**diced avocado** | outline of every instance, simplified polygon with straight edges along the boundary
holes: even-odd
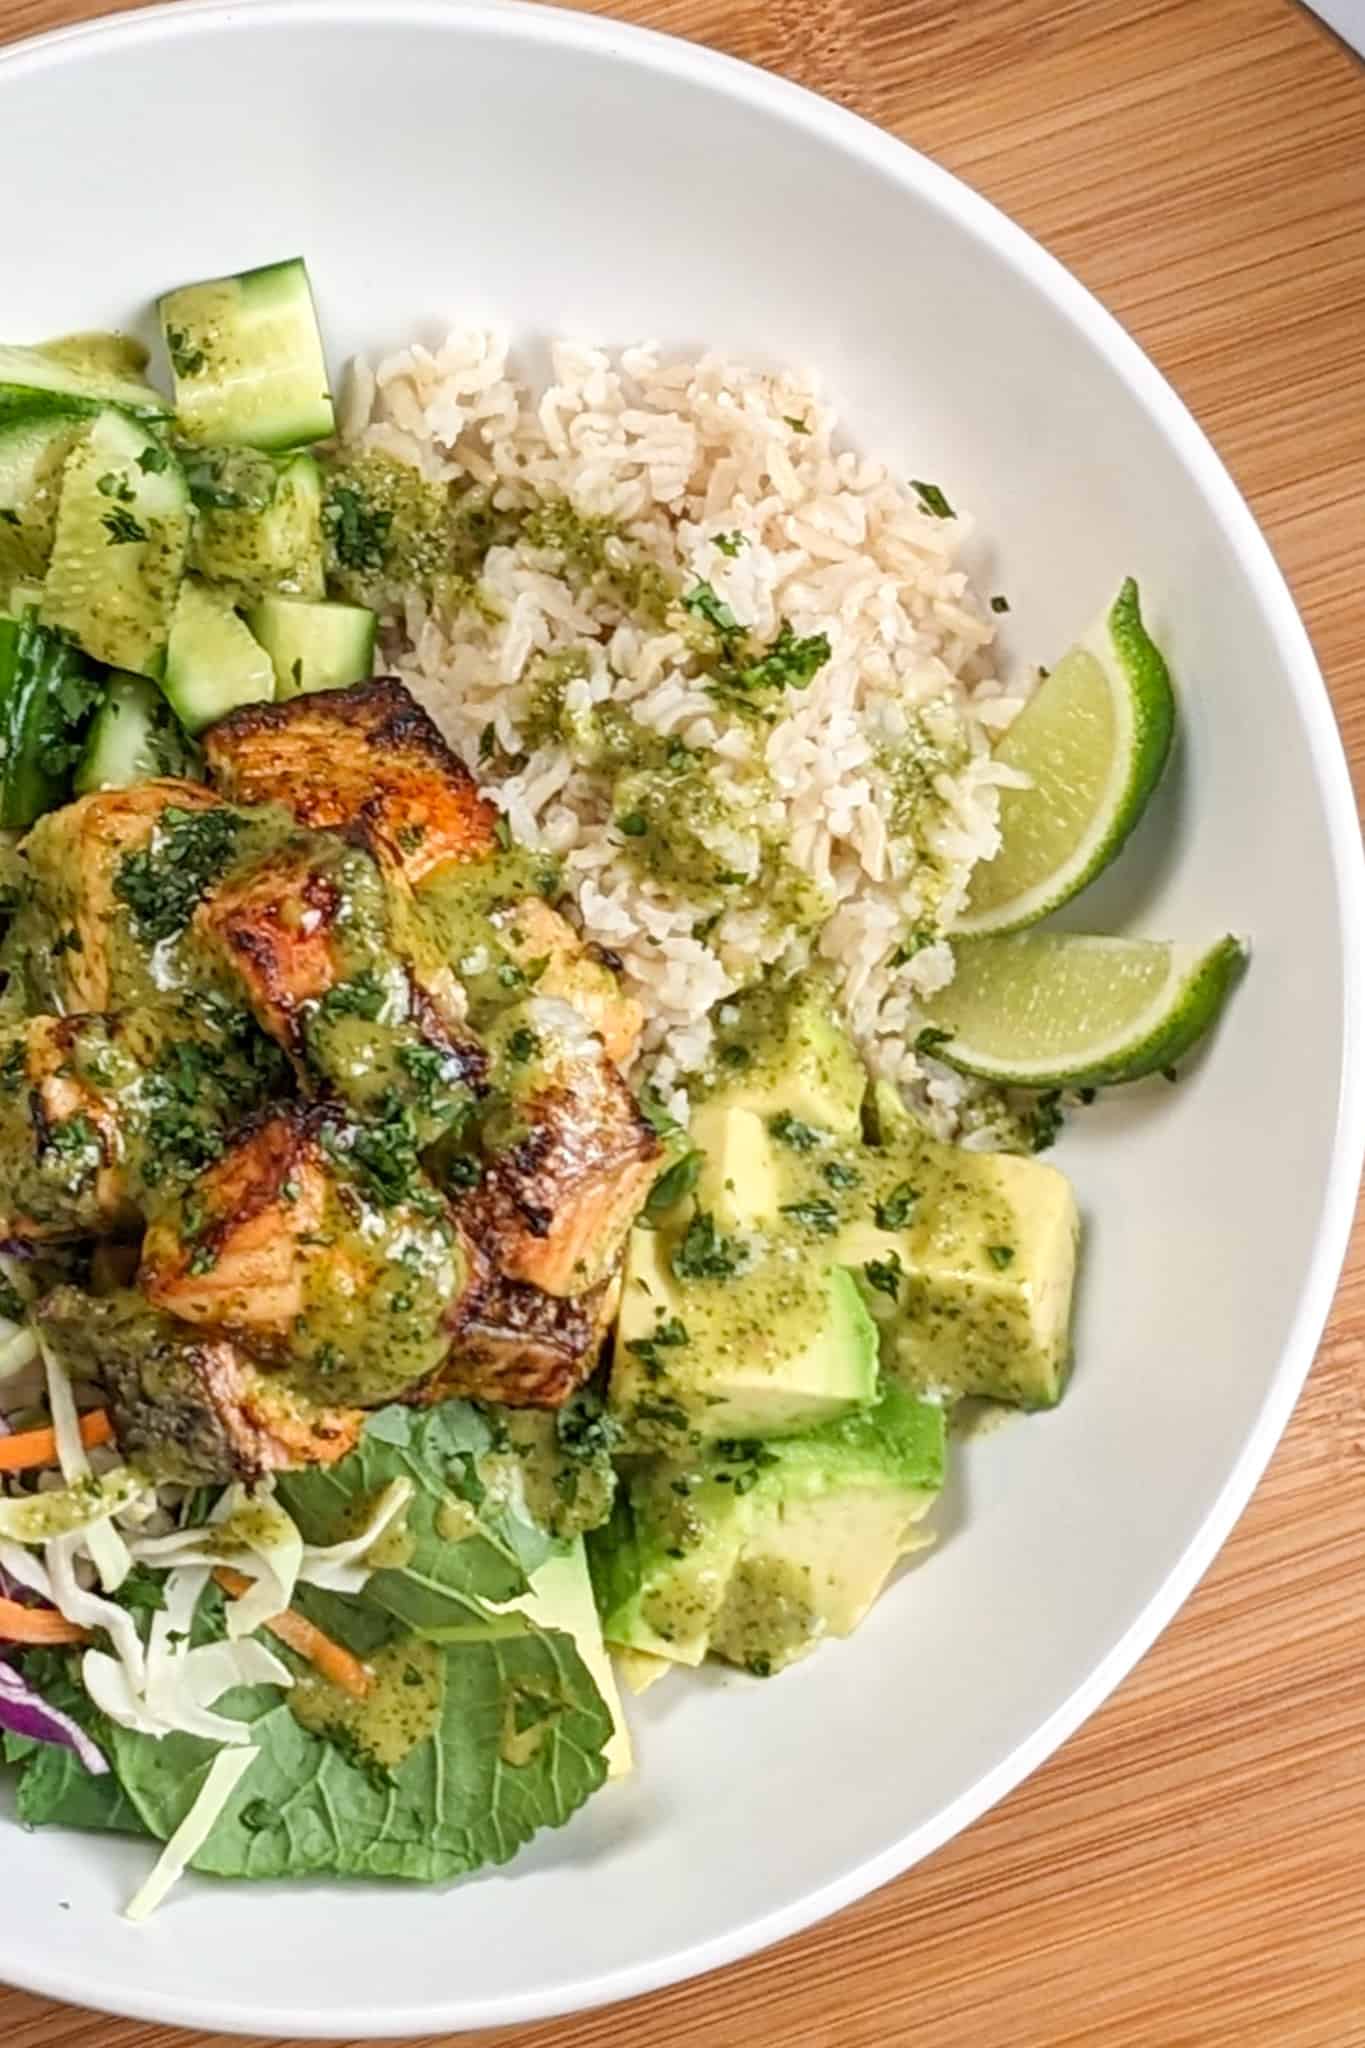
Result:
[[[612,1661],[620,1680],[635,1697],[642,1696],[674,1668],[671,1662],[648,1652],[615,1645],[612,1650]]]
[[[279,459],[250,449],[212,448],[188,456],[184,466],[197,514],[190,567],[221,588],[234,604],[247,607],[270,591],[315,601],[324,597],[321,476],[316,460],[305,452]]]
[[[754,988],[718,1007],[715,1048],[701,1093],[763,1115],[785,1113],[848,1138],[858,1134],[866,1077],[862,1061],[838,1018],[832,993],[818,976],[804,975],[786,979],[770,976]]]
[[[778,1215],[782,1199],[780,1164],[762,1117],[753,1110],[718,1102],[704,1104],[693,1115],[688,1136],[702,1157],[695,1191],[698,1208],[710,1213],[721,1230],[734,1231]]]
[[[874,1398],[877,1381],[877,1332],[852,1278],[826,1255],[806,1256],[783,1236],[766,1248],[761,1234],[733,1240],[715,1229],[714,1217],[698,1209],[687,1223],[631,1233],[610,1388],[610,1406],[634,1444],[644,1447],[675,1445],[692,1432],[702,1439],[800,1432]]]
[[[778,1671],[827,1635],[847,1635],[865,1615],[897,1560],[920,1543],[916,1527],[942,1486],[945,1439],[943,1409],[888,1384],[874,1406],[795,1438],[717,1444],[685,1460],[654,1458],[637,1467],[613,1521],[588,1540],[594,1581],[607,1641],[638,1654],[695,1665],[710,1651],[763,1676]]]
[[[856,1216],[842,1224],[835,1253],[854,1272],[880,1329],[883,1366],[909,1387],[950,1397],[974,1394],[1033,1408],[1054,1405],[1062,1392],[1070,1355],[1069,1327],[1080,1223],[1073,1192],[1062,1173],[1031,1158],[963,1151],[913,1130],[866,1156],[867,1172]]]
[[[610,1779],[629,1775],[634,1763],[630,1733],[597,1611],[583,1537],[579,1537],[555,1550],[533,1575],[529,1592],[510,1604],[542,1629],[570,1635],[611,1716],[614,1732],[604,1751]]]

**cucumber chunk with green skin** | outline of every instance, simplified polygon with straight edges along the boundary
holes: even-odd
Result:
[[[322,343],[306,265],[297,258],[237,275],[185,286],[161,298],[158,311],[175,381],[177,414],[182,435],[198,444],[229,443],[265,450],[295,449],[332,436],[335,419]]]
[[[112,406],[142,420],[155,421],[167,418],[172,410],[162,395],[138,375],[105,359],[73,360],[73,344],[90,337],[69,337],[37,347],[0,346],[0,417],[22,413],[62,413],[87,416]]]
[[[199,772],[198,751],[185,734],[160,689],[148,679],[125,673],[110,675],[102,702],[91,725],[73,782],[76,794],[126,787],[162,776],[193,777]]]
[[[214,449],[188,455],[184,464],[197,515],[191,550],[191,567],[242,607],[272,591],[317,600],[325,596],[321,475],[315,459],[305,451],[282,459],[248,449]]]
[[[275,678],[270,658],[225,598],[190,578],[182,585],[174,618],[162,687],[168,702],[186,730],[193,735],[243,704],[273,699]]]
[[[0,828],[12,831],[26,830],[40,815],[64,801],[69,790],[71,770],[81,750],[83,732],[103,690],[103,682],[89,662],[61,636],[42,627],[31,607],[18,618],[0,617]]]
[[[170,625],[187,558],[192,510],[181,466],[165,445],[118,411],[107,410],[99,414],[68,456],[40,611],[43,624],[67,632],[89,655],[111,666],[158,678],[164,669]]]
[[[150,353],[145,346],[131,337],[115,331],[91,330],[64,335],[37,345],[37,352],[54,362],[93,376],[113,377],[121,380],[144,381]],[[162,411],[168,410],[162,400]]]
[[[285,700],[301,694],[345,687],[372,675],[376,634],[376,614],[360,607],[331,602],[316,603],[269,595],[247,613],[248,626],[274,662],[277,699]]]
[[[0,589],[16,580],[42,576],[50,558],[65,461],[81,430],[79,423],[56,413],[0,419]]]

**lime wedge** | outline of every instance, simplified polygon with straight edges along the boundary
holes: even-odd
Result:
[[[1165,660],[1142,626],[1136,582],[1128,578],[1111,608],[1061,660],[1001,739],[994,758],[1029,775],[1031,787],[1000,792],[1000,852],[976,868],[958,930],[971,936],[1017,930],[1036,922],[1078,893],[1110,863],[1138,822],[1164,768],[1173,735],[1175,704]]]
[[[1103,1086],[1133,1080],[1174,1065],[1212,1025],[1248,956],[1241,941],[1227,936],[1204,948],[1150,940],[1032,932],[956,942],[956,978],[925,1010],[927,1028],[917,1046],[965,1072],[1004,1084],[1035,1088]]]

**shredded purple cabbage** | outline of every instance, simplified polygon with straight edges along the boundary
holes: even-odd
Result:
[[[94,1775],[106,1775],[109,1767],[100,1749],[71,1717],[47,1703],[4,1658],[0,1656],[0,1728],[14,1735],[64,1747],[73,1751],[86,1770]]]

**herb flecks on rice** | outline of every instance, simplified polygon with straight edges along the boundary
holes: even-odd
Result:
[[[380,567],[358,565],[352,590],[386,612],[389,658],[499,800],[515,836],[555,853],[586,935],[615,952],[648,1015],[642,1060],[665,1093],[708,1056],[713,1007],[775,964],[829,963],[860,1047],[876,1072],[909,1085],[942,1133],[952,1131],[974,1090],[916,1055],[917,1002],[952,976],[948,930],[977,860],[995,850],[999,770],[990,745],[1017,708],[991,674],[994,618],[955,559],[971,530],[960,510],[947,520],[915,489],[837,442],[832,412],[801,379],[746,370],[716,358],[668,363],[645,347],[611,355],[562,343],[553,350],[552,383],[540,396],[514,376],[499,338],[474,331],[358,369],[346,418],[349,469],[379,470],[398,543],[406,518],[442,499],[448,570],[401,574],[401,544]],[[334,547],[364,554],[365,522],[334,513]]]

